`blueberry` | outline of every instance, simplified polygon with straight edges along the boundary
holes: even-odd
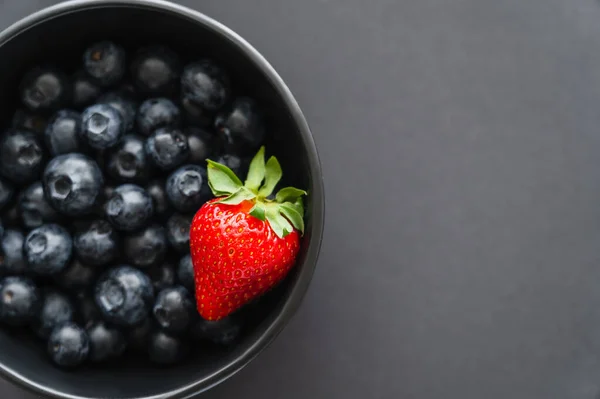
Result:
[[[188,139],[188,145],[190,149],[190,153],[189,162],[193,164],[205,164],[206,159],[210,157],[214,154],[216,145],[215,144],[215,138],[213,134],[203,129],[199,128],[189,127],[183,131]]]
[[[60,273],[68,264],[71,258],[72,250],[72,240],[67,230],[60,226],[55,224],[46,224],[31,231],[25,239],[23,248],[25,257],[31,271],[39,275],[48,275]]]
[[[73,153],[58,156],[51,160],[46,167],[43,177],[44,192],[50,204],[57,210],[65,215],[74,216],[87,214],[93,211],[97,199],[101,193],[104,182],[101,171],[97,163],[87,156],[79,153]]]
[[[2,178],[0,178],[0,210],[2,210],[10,201],[13,197],[14,193],[14,189],[13,185],[6,180]]]
[[[33,111],[49,111],[58,109],[67,104],[70,99],[71,93],[71,88],[67,77],[61,72],[52,67],[37,67],[28,71],[24,76],[20,84],[19,93],[20,91],[20,98],[24,106]]]
[[[167,195],[165,189],[165,182],[160,180],[151,181],[145,189],[152,198],[155,212],[156,216],[165,216],[169,212],[170,206]]]
[[[23,224],[26,229],[32,229],[38,227],[45,223],[50,223],[58,221],[59,215],[48,202],[44,194],[42,182],[38,181],[26,188],[21,194],[19,198],[19,209]]]
[[[164,263],[159,266],[152,268],[149,272],[149,274],[154,286],[155,292],[158,292],[166,288],[172,287],[175,283],[176,278],[175,273],[173,266],[169,263]]]
[[[67,290],[74,292],[85,289],[92,284],[97,274],[96,268],[87,264],[82,263],[80,260],[75,258],[71,262],[62,272],[57,275],[55,279],[58,285]]]
[[[239,97],[234,100],[231,105],[218,114],[215,120],[215,126],[220,137],[224,144],[225,150],[231,153],[239,153],[252,154],[264,142],[265,134],[264,117],[259,107],[253,99],[245,97]]]
[[[23,326],[27,325],[34,320],[37,315],[41,305],[41,293],[33,281],[27,277],[19,276],[11,276],[0,280],[0,322],[13,326]]]
[[[190,227],[194,214],[186,215],[176,213],[171,216],[166,223],[167,237],[172,249],[180,253],[190,252]]]
[[[9,129],[0,135],[0,172],[4,177],[13,182],[19,184],[25,184],[36,180],[39,176],[43,168],[44,160],[44,154],[43,145],[39,135],[35,133],[26,131]]]
[[[215,162],[222,164],[226,166],[234,172],[237,176],[241,176],[245,175],[249,165],[249,161],[246,159],[241,159],[239,156],[231,154],[225,154],[220,156],[215,159]]]
[[[179,264],[178,263],[177,275],[179,283],[188,289],[188,290],[193,291],[195,287],[195,279],[194,275],[193,262],[189,253],[181,258]]]
[[[184,359],[189,349],[183,340],[168,333],[160,330],[156,330],[150,335],[148,350],[149,359],[154,363],[162,365],[168,365],[177,363]]]
[[[70,110],[60,110],[50,119],[45,132],[45,141],[51,155],[54,156],[78,151],[80,147],[79,139],[81,130],[81,116],[78,112]]]
[[[86,292],[81,292],[76,296],[78,310],[77,315],[77,319],[82,322],[82,325],[87,326],[91,325],[97,321],[102,320],[102,316],[93,296],[90,295]]]
[[[103,220],[94,220],[88,224],[85,228],[77,232],[74,237],[74,247],[75,253],[79,259],[83,262],[93,266],[100,266],[105,265],[113,261],[118,254],[119,246],[119,239],[118,234],[111,224]]]
[[[127,333],[128,347],[133,350],[137,352],[144,352],[148,350],[149,342],[151,335],[155,329],[153,322],[151,318],[146,318],[143,322],[137,325],[130,329]]]
[[[209,60],[202,60],[186,65],[181,76],[182,103],[189,116],[195,121],[204,124],[210,123],[210,120],[213,114],[225,105],[230,95],[230,83],[229,79],[223,70],[213,62]]]
[[[55,327],[61,324],[73,321],[75,314],[75,309],[70,299],[65,295],[55,290],[49,289],[44,292],[40,310],[38,315],[32,324],[32,328],[40,338],[48,338]]]
[[[56,327],[52,332],[48,340],[48,352],[52,361],[59,366],[69,368],[78,366],[87,360],[89,354],[90,344],[88,335],[80,326],[72,322],[67,322]]]
[[[85,71],[82,70],[75,73],[73,77],[73,106],[79,109],[86,107],[94,103],[101,93],[101,88],[95,83],[93,79],[86,74]]]
[[[186,162],[189,156],[189,148],[186,136],[180,130],[172,128],[158,128],[147,140],[145,146],[145,150],[147,154],[156,166],[164,170],[171,170]]]
[[[130,95],[127,94],[123,91],[116,91],[107,93],[100,97],[97,101],[100,104],[106,104],[118,111],[125,126],[125,131],[128,132],[132,130],[134,126],[136,114],[137,104]]]
[[[105,205],[105,211],[108,219],[118,230],[127,231],[134,231],[144,227],[151,218],[154,212],[152,199],[144,189],[136,185],[130,184],[124,184],[116,188],[113,194],[108,200]]]
[[[93,362],[102,362],[120,357],[124,352],[127,346],[125,337],[121,331],[108,325],[104,321],[99,321],[85,328],[90,339],[90,350],[89,359]]]
[[[144,150],[144,139],[136,135],[125,135],[118,144],[109,151],[107,158],[107,164],[106,169],[112,178],[120,182],[142,182],[146,180],[151,173],[149,161]]]
[[[81,136],[83,140],[93,148],[98,149],[105,149],[116,145],[119,140],[123,135],[125,131],[125,125],[119,112],[114,108],[105,104],[96,104],[85,109],[82,114],[82,121]]]
[[[148,136],[155,130],[162,127],[169,127],[176,128],[181,125],[181,114],[179,108],[170,100],[166,98],[153,98],[145,101],[140,106],[137,116],[137,125],[140,132]]]
[[[95,296],[96,302],[101,312],[106,320],[112,323],[124,326],[134,326],[143,321],[149,314],[153,302],[154,292],[151,280],[148,276],[139,270],[127,265],[122,265],[109,270],[98,281],[95,288]]]
[[[191,333],[194,338],[201,340],[207,340],[216,344],[224,346],[230,346],[239,338],[242,325],[240,316],[235,315],[231,315],[217,321],[210,321],[200,318],[198,320],[191,328]]]
[[[194,318],[194,314],[195,308],[193,299],[189,292],[182,286],[177,286],[166,288],[158,293],[153,309],[153,314],[155,319],[160,326],[167,331],[173,333],[183,332],[190,324]]]
[[[88,75],[94,79],[98,84],[104,87],[111,86],[119,82],[123,77],[126,71],[126,57],[125,50],[120,46],[114,43],[107,41],[102,41],[92,45],[85,50],[83,57],[84,68]]]
[[[5,275],[16,275],[25,273],[26,269],[26,264],[23,251],[24,236],[20,231],[6,228],[0,242],[0,274]]]
[[[13,116],[11,124],[11,127],[18,130],[24,130],[31,131],[37,133],[44,133],[47,125],[48,121],[47,117],[39,114],[33,113],[31,111],[23,109],[18,109]]]
[[[134,57],[131,68],[131,74],[137,88],[144,94],[171,94],[175,92],[179,83],[182,66],[177,54],[163,46],[149,46],[139,50]]]
[[[142,268],[148,268],[159,264],[164,260],[167,249],[167,240],[164,228],[158,225],[152,225],[129,235],[124,240],[124,248],[125,258],[133,265]]]
[[[211,197],[211,192],[208,184],[206,167],[197,165],[187,165],[178,169],[169,176],[166,183],[166,190],[168,198],[175,209],[181,212],[195,212],[201,207],[204,202],[208,201]]]

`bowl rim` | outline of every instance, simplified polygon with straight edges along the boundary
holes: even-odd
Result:
[[[311,239],[302,269],[279,313],[257,340],[250,345],[240,356],[203,378],[176,389],[150,396],[141,396],[134,399],[187,399],[206,391],[230,378],[246,366],[268,347],[284,328],[297,311],[307,291],[315,270],[323,237],[325,204],[323,179],[320,159],[312,133],[298,103],[287,86],[271,64],[247,41],[227,26],[204,14],[191,8],[163,0],[71,0],[43,8],[19,20],[0,32],[0,46],[37,25],[59,16],[87,9],[100,8],[135,8],[148,9],[173,14],[179,17],[188,19],[209,29],[229,40],[237,49],[245,54],[261,71],[269,80],[283,100],[284,104],[298,128],[309,159],[309,167],[312,178],[311,197]],[[0,364],[0,374],[20,386],[34,393],[60,399],[101,399],[68,394],[37,383],[4,364]]]

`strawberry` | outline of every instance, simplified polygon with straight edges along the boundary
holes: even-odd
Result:
[[[190,248],[195,277],[197,310],[205,320],[220,320],[266,292],[281,282],[294,265],[300,246],[300,237],[304,229],[302,197],[308,193],[293,187],[282,188],[273,199],[271,195],[282,176],[282,170],[276,158],[271,156],[265,164],[265,150],[262,146],[251,162],[247,178],[244,184],[229,168],[221,164],[208,160],[208,181],[215,198],[204,204],[194,217],[190,230]]]

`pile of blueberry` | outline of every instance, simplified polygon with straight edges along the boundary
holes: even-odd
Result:
[[[225,164],[238,173],[243,173],[251,156],[264,141],[264,117],[253,98],[233,96],[229,77],[217,63],[205,58],[184,65],[178,54],[163,46],[144,47],[128,54],[120,45],[106,41],[93,44],[83,53],[81,68],[72,75],[52,66],[35,67],[25,74],[18,89],[21,106],[15,113],[10,127],[0,134],[0,324],[8,329],[27,328],[44,341],[51,361],[62,367],[75,367],[85,362],[104,363],[128,353],[140,353],[159,364],[170,364],[183,360],[193,339],[226,346],[237,339],[243,323],[235,316],[214,323],[200,319],[195,309],[193,272],[189,252],[189,225],[194,214],[211,195],[207,182],[206,157]]]

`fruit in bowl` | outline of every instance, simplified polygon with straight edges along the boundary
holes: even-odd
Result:
[[[191,258],[195,271],[195,282],[198,310],[199,314],[208,321],[220,320],[260,296],[279,283],[294,265],[299,248],[299,236],[304,230],[304,218],[303,197],[308,193],[293,187],[284,187],[272,198],[273,191],[282,176],[282,170],[276,158],[272,156],[265,165],[263,146],[250,163],[248,176],[244,185],[229,168],[224,165],[208,160],[208,183],[213,193],[217,198],[206,203],[196,214],[192,223],[190,235],[191,249]]]
[[[71,68],[81,70],[98,97],[84,108],[79,110],[67,72],[55,66],[36,66],[24,75],[20,84],[20,105],[30,112],[50,116],[43,141],[32,130],[9,128],[0,134],[0,150],[4,157],[2,177],[12,184],[21,206],[12,228],[26,234],[21,251],[26,264],[19,273],[10,273],[0,280],[0,323],[31,326],[45,340],[50,359],[58,366],[74,368],[88,361],[100,363],[126,354],[127,332],[149,322],[147,348],[148,359],[163,364],[184,360],[187,341],[183,336],[199,322],[212,332],[210,341],[234,343],[229,323],[210,325],[240,310],[278,284],[294,265],[304,227],[303,190],[288,186],[272,194],[284,173],[274,155],[265,163],[265,146],[260,148],[249,165],[245,185],[228,166],[209,159],[250,153],[263,144],[265,128],[262,108],[250,97],[234,98],[227,71],[209,58],[183,66],[177,53],[161,45],[133,51],[131,75],[125,73],[130,55],[120,44],[105,40],[89,45],[82,55],[82,63]],[[202,144],[206,158],[190,164],[190,144],[182,129],[204,128],[206,138]],[[194,282],[162,278],[172,264],[189,255],[193,266]],[[87,292],[93,297],[94,316],[75,312],[70,297]],[[168,202],[158,204],[143,185],[153,179],[162,181]],[[75,284],[60,284],[61,273],[76,269],[87,275]],[[129,86],[127,94],[115,95],[115,86]],[[227,339],[220,337],[218,325],[227,325]],[[33,198],[34,206],[25,206],[25,198]],[[169,218],[157,217],[157,207]],[[160,353],[168,342],[170,354]]]
[[[162,1],[132,0],[116,3],[88,0],[60,4],[26,19],[0,35],[0,52],[13,61],[0,61],[0,83],[8,95],[0,104],[0,211],[0,372],[26,387],[53,397],[96,398],[184,397],[208,388],[243,367],[278,334],[297,308],[309,282],[319,248],[323,219],[323,198],[318,160],[308,128],[293,98],[279,77],[258,53],[228,29],[189,9]],[[131,21],[154,27],[151,35],[132,28]],[[109,376],[116,384],[100,384]],[[189,46],[177,38],[190,37]],[[74,38],[67,32],[83,32]]]

